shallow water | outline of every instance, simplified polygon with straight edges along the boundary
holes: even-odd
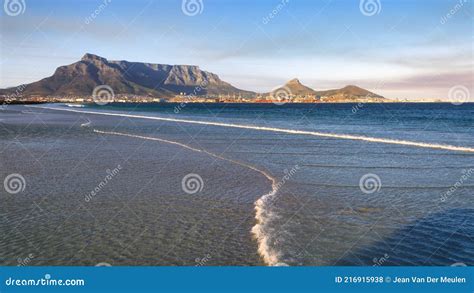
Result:
[[[470,171],[474,166],[473,153],[267,131],[79,113],[33,108],[23,114],[24,106],[10,106],[2,115],[0,139],[2,178],[12,173],[21,173],[26,179],[26,191],[13,195],[1,192],[2,235],[0,256],[4,264],[15,265],[19,259],[33,253],[32,265],[49,264],[95,264],[103,261],[115,265],[255,265],[284,263],[291,265],[449,265],[456,263],[472,264],[474,249],[472,220],[474,183]],[[79,111],[92,111],[238,124],[383,138],[468,147],[474,147],[474,105],[457,106],[444,104],[324,105],[184,105],[158,104],[152,105],[114,104],[73,109]],[[190,195],[183,191],[180,180],[188,173],[200,174],[204,186],[201,192]],[[263,204],[262,219],[256,219],[255,201],[272,190],[272,182],[258,171],[267,172],[279,186],[275,195]],[[122,168],[88,203],[84,197],[99,184],[108,172],[120,164]],[[372,193],[364,193],[358,183],[365,174],[375,174],[379,179]],[[259,223],[262,238],[256,239],[252,229]],[[155,138],[184,144],[196,150],[167,142],[142,139]],[[138,136],[134,137],[94,132],[94,128],[103,132],[112,132]],[[455,184],[455,191],[446,195]],[[89,127],[79,126],[90,121]],[[202,151],[218,155],[221,159]]]

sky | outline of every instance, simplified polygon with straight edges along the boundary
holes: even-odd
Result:
[[[111,60],[141,61],[152,63],[199,65],[201,69],[218,74],[222,79],[239,88],[260,92],[268,91],[296,77],[304,84],[318,90],[337,88],[350,84],[361,86],[389,98],[406,99],[447,99],[451,89],[467,88],[470,99],[474,101],[474,0],[227,0],[36,0],[3,0],[4,4],[0,12],[0,88],[29,83],[51,75],[58,66],[77,62],[86,52],[96,54]],[[8,2],[19,2],[20,12],[14,10]]]

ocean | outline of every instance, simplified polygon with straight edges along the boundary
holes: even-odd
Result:
[[[474,265],[474,104],[331,104],[133,104],[113,103],[104,106],[48,104],[33,106],[9,105],[0,112],[0,178],[5,181],[0,197],[0,235],[0,260],[3,265],[41,265],[249,265],[329,266],[338,265],[370,266],[391,265]],[[12,174],[21,180],[9,182]]]

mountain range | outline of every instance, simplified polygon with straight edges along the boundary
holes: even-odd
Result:
[[[322,91],[317,91],[304,85],[296,78],[287,82],[282,88],[286,89],[291,95],[300,96],[315,96],[324,97],[325,101],[329,101],[354,100],[367,99],[384,100],[385,98],[381,96],[369,91],[354,85],[349,85],[339,89],[328,90]],[[266,94],[271,95],[271,92]]]
[[[100,85],[107,85],[111,87],[116,95],[124,95],[147,96],[166,99],[182,94],[188,95],[193,94],[197,96],[214,95],[227,95],[253,98],[257,95],[255,92],[239,89],[222,80],[216,74],[201,70],[198,66],[188,65],[174,65],[121,61],[114,61],[92,54],[88,53],[83,56],[81,60],[72,64],[58,67],[52,76],[22,86],[21,95],[25,97],[38,96],[91,96],[94,88]],[[356,99],[361,97],[384,98],[371,92],[355,86],[347,86],[341,89],[325,91],[316,91],[304,85],[296,78],[284,85],[294,96],[318,95],[336,99],[340,98],[349,99]],[[8,95],[16,92],[17,88],[0,89],[0,95]]]

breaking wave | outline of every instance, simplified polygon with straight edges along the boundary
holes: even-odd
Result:
[[[185,144],[173,141],[152,137],[109,131],[103,131],[94,129],[94,133],[109,135],[115,135],[142,139],[162,142],[179,146],[192,151],[208,154],[210,156],[245,167],[261,174],[267,178],[271,183],[271,191],[268,193],[260,197],[255,203],[255,215],[256,223],[251,230],[258,244],[258,252],[266,264],[271,265],[286,265],[278,260],[280,253],[270,245],[271,241],[271,236],[269,230],[269,224],[272,218],[272,213],[268,210],[271,203],[278,192],[277,180],[267,172],[245,163],[221,156],[203,149],[198,149]]]
[[[31,106],[34,107],[55,110],[66,111],[89,114],[100,115],[123,117],[145,119],[163,121],[182,123],[204,125],[245,129],[257,130],[291,134],[305,135],[341,139],[364,141],[368,142],[389,144],[402,145],[425,148],[474,153],[474,148],[450,145],[419,142],[393,139],[344,134],[329,133],[312,131],[288,129],[240,124],[225,123],[219,122],[193,120],[150,116],[137,115],[131,114],[119,113],[101,112],[80,110],[64,109],[51,107],[35,106]]]
[[[177,145],[190,150],[207,154],[216,158],[234,163],[245,167],[255,171],[266,177],[271,183],[271,191],[259,198],[255,203],[255,216],[256,222],[251,231],[258,243],[258,251],[264,262],[269,265],[286,265],[279,260],[282,253],[272,246],[272,230],[270,226],[271,221],[276,215],[272,213],[271,206],[277,194],[278,190],[277,180],[268,173],[255,167],[245,163],[226,158],[203,149],[199,149],[177,142],[151,137],[115,132],[110,132],[94,130],[95,133],[110,135],[118,135],[162,142]],[[86,114],[110,116],[153,120],[192,124],[245,129],[300,135],[304,135],[340,139],[355,140],[368,142],[410,146],[415,147],[453,151],[460,152],[474,153],[474,148],[468,147],[420,142],[412,141],[344,134],[329,133],[301,130],[278,128],[261,126],[194,120],[148,116],[120,113],[101,112],[39,106],[30,106],[32,107],[62,111],[66,111]]]

